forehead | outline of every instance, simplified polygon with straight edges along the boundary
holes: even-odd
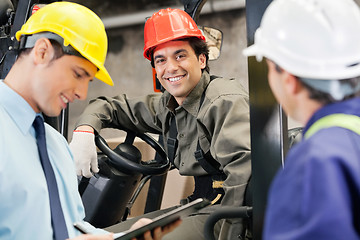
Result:
[[[65,60],[71,67],[75,67],[79,69],[81,69],[87,72],[90,76],[94,76],[96,73],[98,69],[97,68],[93,63],[88,60],[84,58],[72,55],[66,55],[68,54],[64,55],[65,59]]]
[[[159,45],[155,48],[153,53],[154,55],[155,56],[160,54],[163,55],[164,53],[168,53],[172,54],[176,51],[180,49],[183,49],[189,52],[194,52],[192,48],[187,40],[181,41],[183,40],[173,40]]]

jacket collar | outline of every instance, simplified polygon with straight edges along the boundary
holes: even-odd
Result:
[[[200,107],[200,103],[201,97],[203,93],[206,89],[210,81],[210,76],[208,72],[207,71],[203,71],[202,75],[199,82],[198,83],[186,98],[181,106],[178,105],[174,97],[167,92],[163,93],[169,96],[169,100],[167,104],[167,108],[171,111],[173,112],[181,108],[185,109],[188,112],[192,115],[196,117],[198,113],[198,111]]]

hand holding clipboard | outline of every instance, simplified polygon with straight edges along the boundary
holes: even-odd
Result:
[[[132,226],[135,226],[124,232],[114,234],[114,240],[130,240],[147,235],[149,235],[153,230],[153,235],[157,240],[157,237],[170,232],[177,227],[180,223],[179,219],[188,216],[209,205],[210,205],[210,202],[204,199],[199,198],[189,203],[172,210],[155,218],[151,220],[147,219],[142,219]],[[85,228],[83,228],[81,223],[75,223],[74,226],[85,234],[87,232]],[[140,227],[136,227],[136,225],[134,225],[139,223]]]

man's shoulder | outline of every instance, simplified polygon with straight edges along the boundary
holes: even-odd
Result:
[[[333,164],[336,165],[345,163],[346,166],[353,166],[357,164],[356,160],[360,157],[359,153],[360,148],[359,145],[353,144],[355,140],[360,140],[360,135],[350,131],[347,129],[335,126],[335,127],[326,128],[319,131],[309,138],[300,142],[291,148],[288,154],[286,161],[292,162],[292,164],[297,164],[296,169],[301,165],[307,166],[310,165],[329,165]]]
[[[216,99],[220,97],[230,96],[234,96],[234,100],[238,97],[248,99],[248,93],[238,79],[232,78],[231,79],[222,77],[215,76],[211,81],[208,86],[206,90],[206,97],[210,99]]]

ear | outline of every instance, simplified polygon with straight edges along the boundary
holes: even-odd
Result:
[[[35,64],[45,64],[49,62],[53,59],[54,54],[54,50],[50,41],[46,38],[41,38],[37,40],[34,46],[33,51]]]
[[[286,77],[286,86],[289,92],[293,94],[297,94],[301,91],[303,86],[301,84],[298,78],[295,76],[285,71]]]
[[[205,53],[204,55],[203,53],[199,55],[199,61],[201,69],[204,69],[206,66],[206,58]]]

